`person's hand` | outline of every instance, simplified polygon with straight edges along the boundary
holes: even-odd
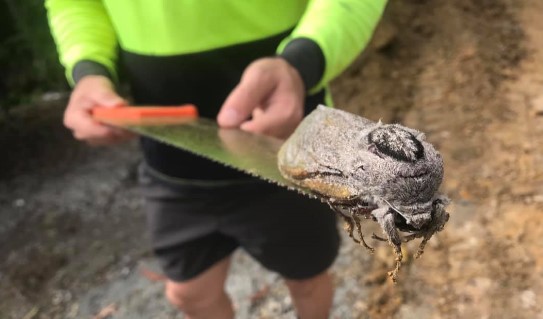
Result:
[[[85,141],[92,145],[108,145],[117,143],[128,140],[134,136],[133,134],[123,130],[107,126],[99,123],[92,118],[91,111],[94,107],[100,106],[107,107],[118,107],[126,105],[126,101],[115,92],[113,84],[107,77],[101,76],[84,76],[77,84],[72,93],[67,107],[64,114],[64,125],[71,130],[75,138],[79,140]]]
[[[217,120],[219,125],[226,128],[239,127],[243,130],[284,138],[288,137],[294,130],[303,118],[304,101],[305,95],[303,82],[297,70],[281,58],[262,58],[249,65],[244,72],[240,82],[227,98],[218,115]]]

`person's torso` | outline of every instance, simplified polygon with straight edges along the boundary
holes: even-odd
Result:
[[[196,105],[201,116],[215,118],[224,100],[240,80],[243,71],[249,63],[259,58],[274,55],[280,42],[287,37],[303,13],[307,0],[290,1],[236,0],[225,1],[181,0],[138,1],[130,0],[104,0],[118,37],[121,49],[120,60],[121,74],[130,85],[134,103],[141,105],[178,105],[188,103]],[[169,176],[187,179],[207,180],[248,178],[245,174],[150,139],[142,138],[142,146],[147,163],[154,169]],[[311,104],[315,106],[321,101],[322,92]]]
[[[148,55],[173,55],[200,52],[222,47],[258,40],[278,34],[294,27],[304,13],[308,0],[125,0],[103,0],[106,9],[116,31],[120,46],[125,50],[136,53]]]

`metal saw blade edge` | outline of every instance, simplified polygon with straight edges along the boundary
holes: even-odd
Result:
[[[180,148],[193,154],[212,161],[221,165],[228,167],[273,184],[298,193],[309,198],[316,199],[324,203],[329,203],[326,199],[314,193],[310,190],[288,182],[281,182],[277,180],[268,178],[253,171],[247,170],[244,169],[218,159],[203,152],[199,152],[194,150],[174,143],[168,139],[158,135],[150,133],[147,129],[150,126],[142,125],[121,124],[119,123],[112,122],[107,124],[122,128],[142,136],[157,140],[173,147]]]

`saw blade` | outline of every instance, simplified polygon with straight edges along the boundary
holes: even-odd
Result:
[[[214,120],[198,117],[196,118],[147,118],[134,120],[118,119],[99,119],[103,123],[128,130],[135,133],[192,153],[246,173],[269,182],[289,189],[312,198],[323,200],[310,191],[288,181],[281,175],[277,166],[277,153],[284,141],[273,137],[252,133],[237,129],[220,128]]]

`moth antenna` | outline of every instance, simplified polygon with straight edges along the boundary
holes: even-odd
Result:
[[[387,203],[389,207],[402,216],[407,219],[406,216],[407,215],[398,209],[388,201],[387,200],[383,198],[383,200]]]

